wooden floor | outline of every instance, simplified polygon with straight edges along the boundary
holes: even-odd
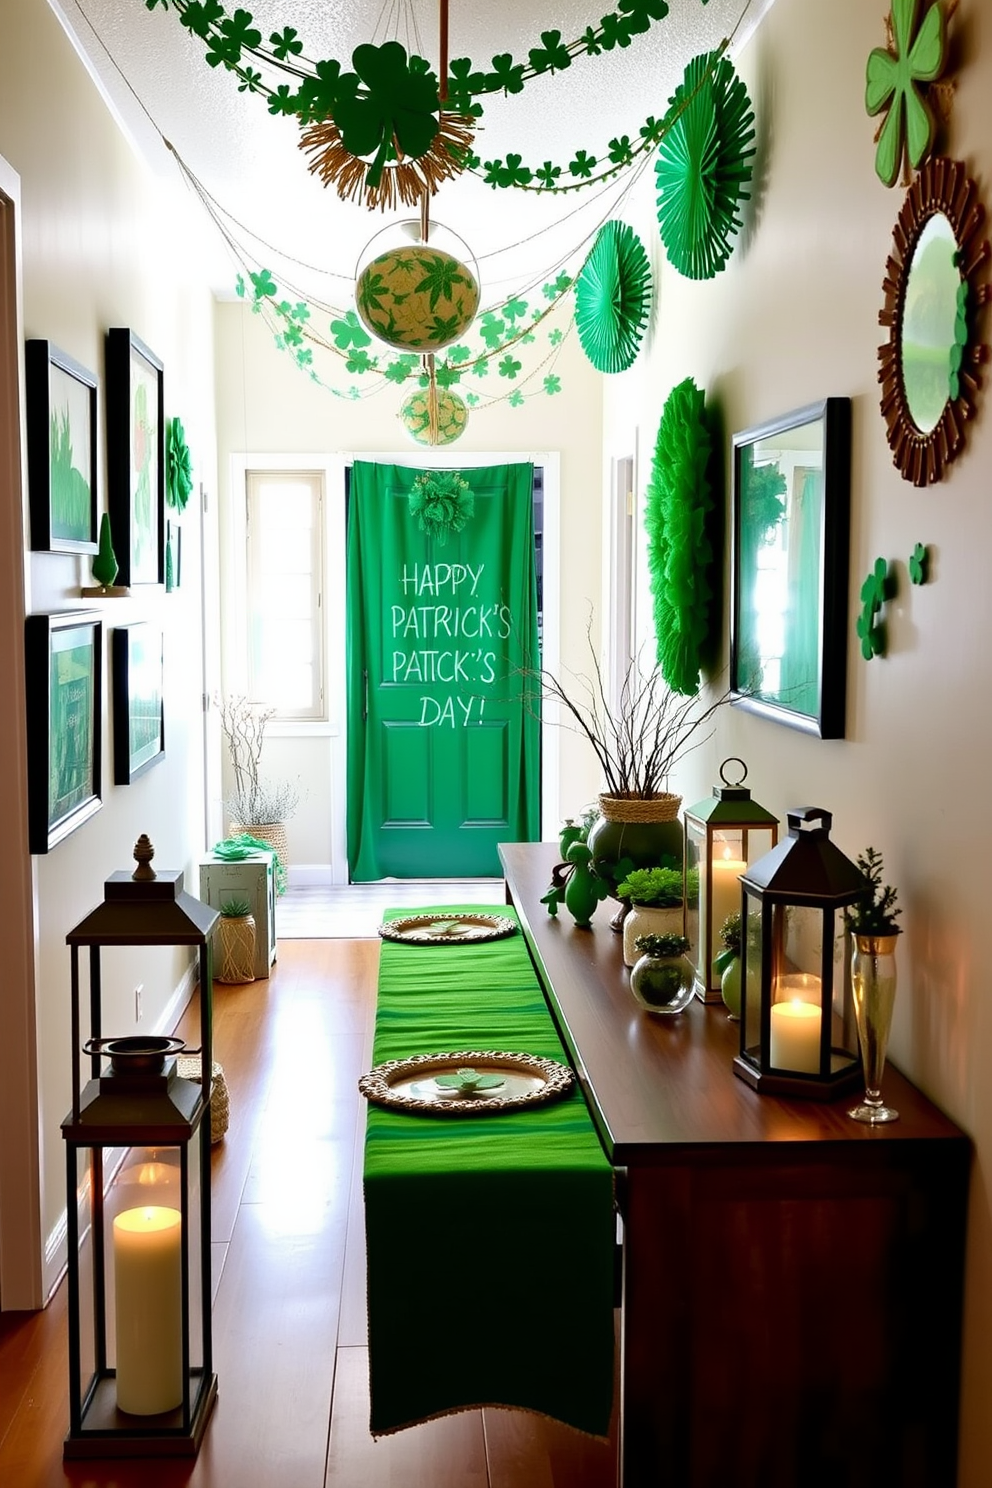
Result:
[[[196,1462],[62,1463],[62,1441],[67,1425],[67,1371],[64,1285],[42,1314],[0,1314],[0,1485],[4,1488],[228,1488],[615,1488],[616,1438],[608,1447],[550,1421],[522,1413],[488,1410],[464,1413],[373,1441],[369,1434],[361,1177],[362,1110],[355,1083],[369,1063],[378,949],[376,940],[282,941],[272,977],[243,987],[216,986],[213,1042],[231,1093],[231,1127],[213,1158],[214,1345],[219,1397]],[[193,1026],[197,1009],[191,1008],[181,1029]]]

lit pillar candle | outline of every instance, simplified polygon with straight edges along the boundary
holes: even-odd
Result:
[[[746,873],[748,864],[744,860],[730,856],[731,850],[728,846],[723,857],[714,855],[712,862],[712,918],[714,937],[718,934],[727,917],[741,910],[741,893],[740,876]]]
[[[135,1415],[153,1415],[179,1407],[183,1397],[182,1330],[181,1216],[176,1208],[147,1206],[126,1211],[113,1220],[113,1243],[115,1280],[117,1395],[118,1409]]]
[[[818,1073],[820,1066],[820,1043],[821,1009],[812,1003],[794,997],[792,1000],[774,1003],[770,1011],[770,1062],[773,1067],[810,1073]]]

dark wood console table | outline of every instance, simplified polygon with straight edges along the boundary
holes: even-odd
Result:
[[[962,1300],[970,1139],[891,1066],[884,1073],[884,1095],[902,1119],[876,1131],[846,1117],[847,1101],[825,1104],[760,1096],[731,1071],[739,1033],[722,1008],[697,1004],[670,1021],[642,1012],[630,994],[619,941],[602,906],[592,931],[578,929],[564,909],[553,919],[540,901],[559,855],[554,843],[501,846],[508,896],[520,916],[533,960],[617,1177],[623,1227],[622,1488],[953,1488],[956,1475]]]

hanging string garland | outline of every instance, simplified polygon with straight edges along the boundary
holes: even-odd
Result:
[[[175,416],[167,424],[166,477],[166,498],[169,505],[181,513],[186,507],[193,485],[191,457],[181,420]]]
[[[581,345],[588,359],[597,370],[606,373],[617,373],[630,367],[635,360],[649,315],[652,285],[650,265],[642,243],[629,225],[610,220],[600,229],[593,247],[575,282],[576,325]]]
[[[658,189],[658,222],[668,258],[679,272],[692,279],[710,278],[724,268],[742,224],[738,212],[741,201],[748,199],[754,144],[754,115],[746,89],[725,56],[713,67],[711,54],[701,54],[690,61],[671,104],[687,99],[687,104],[659,144],[655,170]]]
[[[672,691],[690,697],[698,693],[702,649],[708,637],[712,590],[708,576],[714,555],[707,531],[707,517],[714,504],[707,469],[712,440],[705,418],[704,395],[690,376],[672,390],[665,404],[659,426],[650,481],[647,488],[644,516],[659,668]]]
[[[462,531],[474,514],[474,498],[467,480],[456,471],[426,471],[415,477],[409,496],[410,514],[417,518],[421,530],[440,545],[445,545],[450,534]]]

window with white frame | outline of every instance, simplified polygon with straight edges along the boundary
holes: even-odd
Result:
[[[323,518],[324,478],[322,471],[248,470],[246,474],[248,687],[250,698],[276,708],[276,717],[287,720],[319,720],[326,717],[322,602],[323,578]]]

